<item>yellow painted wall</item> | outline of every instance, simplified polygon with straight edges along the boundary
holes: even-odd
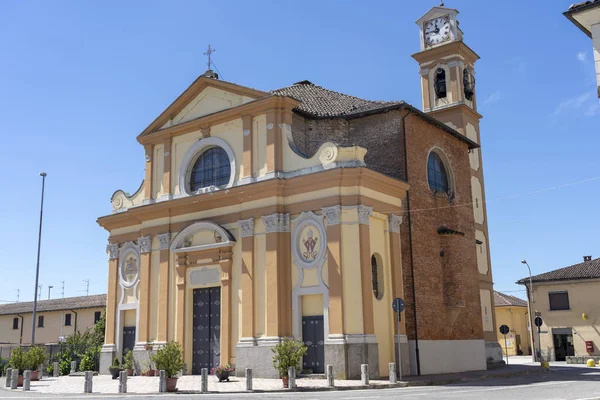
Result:
[[[238,239],[238,245],[233,246],[232,265],[231,298],[231,332],[230,353],[232,358],[231,363],[235,363],[236,351],[236,347],[240,337],[241,337],[241,323],[242,319],[241,306],[241,284],[242,266],[241,243],[241,238],[238,231],[237,237]],[[233,231],[237,228],[237,224],[229,224],[224,226],[228,230]]]
[[[264,176],[267,171],[266,160],[267,131],[266,126],[266,115],[263,114],[253,118],[253,158],[254,176],[259,177]]]
[[[223,139],[232,149],[234,153],[236,164],[236,168],[234,181],[238,180],[241,173],[240,169],[243,161],[243,130],[242,119],[237,119],[222,124],[216,125],[211,127],[211,137],[217,137]]]
[[[593,341],[596,349],[592,355],[600,355],[600,329],[598,325],[600,321],[600,306],[597,299],[600,292],[600,280],[573,283],[539,284],[534,283],[534,299],[533,310],[541,312],[544,323],[541,328],[541,335],[542,352],[551,350],[554,346],[552,332],[552,328],[573,328],[573,342],[576,355],[585,356],[589,354],[585,347],[585,341]],[[570,310],[560,311],[550,311],[548,292],[567,291],[569,296]],[[582,319],[583,312],[589,316],[587,320]],[[534,341],[537,340],[537,331]]]
[[[36,316],[44,316],[44,327],[37,327],[36,321],[36,332],[35,336],[37,344],[57,343],[61,334],[61,325],[63,336],[67,336],[73,333],[75,326],[75,313],[69,310],[64,311],[38,312]],[[21,318],[14,314],[0,315],[0,348],[4,342],[18,345],[21,329]],[[105,308],[77,309],[77,329],[82,332],[89,328],[93,328],[94,324],[94,315],[96,311],[104,312]],[[31,344],[32,314],[23,314],[23,339],[22,344],[27,345]],[[71,313],[71,326],[64,326],[64,314]],[[13,318],[19,318],[19,328],[13,331]]]
[[[179,187],[179,169],[187,152],[195,142],[202,138],[202,134],[200,130],[192,132],[186,134],[173,137],[172,141],[171,158],[172,163],[171,168],[171,184],[173,188],[172,194],[179,194],[182,192]]]
[[[317,271],[318,273],[318,268],[314,268],[312,269],[305,269],[303,273],[304,275],[303,281],[301,285],[301,287],[308,287],[319,286],[319,281]]]
[[[324,304],[323,295],[319,294],[312,295],[305,295],[301,296],[302,306],[302,316],[322,316],[324,309]]]
[[[506,346],[505,345],[504,335],[497,331],[498,341],[502,349],[502,353],[506,355],[506,348],[508,351],[508,355],[517,355],[517,339],[516,335],[520,336],[521,345],[520,347],[524,355],[530,355],[529,349],[530,343],[530,334],[527,327],[527,307],[517,306],[503,306],[501,307],[495,306],[496,318],[496,322],[498,329],[502,325],[506,325],[510,328],[510,332],[506,336]]]
[[[343,209],[341,217],[342,225],[341,229],[342,253],[343,298],[344,322],[344,332],[347,334],[359,334],[363,333],[362,303],[360,271],[360,250],[358,245],[359,241],[359,230],[357,209]]]
[[[265,272],[266,256],[266,245],[265,226],[261,218],[255,220],[254,272],[255,274],[254,283],[255,305],[255,321],[256,337],[264,336],[266,331],[266,320],[265,316],[266,310],[266,294],[265,290],[266,286],[266,276]]]
[[[124,321],[123,325],[124,327],[128,327],[137,326],[136,315],[136,310],[127,310],[123,311],[123,321]]]
[[[493,312],[491,296],[491,291],[484,289],[480,289],[481,311],[483,327],[483,331],[493,331],[493,319],[492,315]]]
[[[390,258],[389,253],[389,236],[386,231],[387,225],[387,221],[381,215],[373,215],[370,219],[370,244],[371,254],[377,253],[381,258],[383,275],[378,276],[379,289],[383,288],[383,297],[379,300],[371,293],[373,297],[373,308],[375,332],[378,344],[380,376],[387,376],[389,373],[389,362],[395,362],[394,348],[393,322],[391,313],[392,295]]]

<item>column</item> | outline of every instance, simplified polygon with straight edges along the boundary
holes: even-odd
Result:
[[[357,207],[359,227],[360,264],[361,276],[361,288],[363,307],[363,333],[366,335],[374,335],[373,299],[372,286],[371,255],[370,244],[370,217],[372,213],[372,208],[361,205]]]
[[[321,209],[325,218],[325,222],[327,237],[327,250],[328,270],[329,292],[329,335],[340,335],[344,333],[343,316],[343,290],[342,267],[341,238],[341,226],[340,222],[341,212],[341,206],[336,206],[328,207]]]
[[[185,298],[186,276],[186,270],[189,263],[189,258],[186,253],[178,253],[176,272],[177,273],[176,282],[177,289],[176,314],[176,326],[175,333],[176,341],[181,345],[185,353]]]
[[[107,252],[109,257],[108,276],[107,304],[106,309],[105,345],[114,345],[115,341],[116,306],[117,298],[118,268],[119,254],[119,244],[114,243],[107,246]]]
[[[289,239],[290,225],[290,219],[289,214],[283,214],[277,213],[262,217],[266,230],[266,263],[265,267],[266,275],[266,336],[271,337],[280,337],[287,328],[288,325],[291,327],[291,294],[286,292],[286,287],[292,284],[285,281],[288,274],[284,268],[291,269],[290,266],[285,264],[286,252],[288,257],[290,253],[285,251],[284,242],[285,238]],[[290,307],[286,308],[289,302]]]
[[[221,364],[229,364],[231,356],[231,268],[232,262],[231,258],[218,261],[222,272],[221,279],[221,309],[220,346],[220,359]]]
[[[242,245],[242,271],[241,278],[242,300],[242,330],[240,342],[250,342],[254,343],[255,331],[254,308],[255,308],[254,301],[254,218],[238,221]]]
[[[266,112],[267,133],[266,156],[267,172],[282,171],[282,148],[281,143],[282,143],[280,123],[281,123],[279,113],[277,110],[270,110]]]
[[[403,275],[403,271],[401,250],[400,227],[403,217],[391,214],[388,218],[390,251],[391,269],[393,296],[395,298],[399,297],[404,299]],[[401,327],[402,332],[399,334],[405,334],[405,318],[402,318]],[[397,330],[397,323],[394,323],[394,330],[396,335],[400,333]]]
[[[158,279],[158,325],[157,342],[166,342],[168,338],[169,315],[168,311],[169,295],[169,268],[170,248],[171,234],[169,233],[157,234],[160,246],[160,259]]]
[[[140,288],[139,301],[139,323],[137,327],[138,339],[138,343],[148,343],[149,323],[149,306],[150,284],[150,280],[151,244],[152,240],[150,236],[145,236],[138,239],[141,256],[140,265],[140,280],[138,284]]]
[[[242,158],[243,166],[243,173],[242,178],[247,178],[252,177],[253,173],[253,159],[252,155],[253,143],[253,116],[245,116],[242,118],[243,124],[243,160]]]
[[[163,193],[161,197],[162,200],[169,200],[172,198],[171,189],[171,157],[172,139],[170,137],[163,142],[164,148],[164,164],[162,182],[163,189]]]
[[[152,187],[153,153],[153,148],[154,148],[153,144],[144,144],[145,154],[145,162],[146,160],[145,168],[144,191],[144,198],[143,203],[146,204],[150,203],[152,199]]]

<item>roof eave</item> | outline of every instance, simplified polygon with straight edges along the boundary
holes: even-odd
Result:
[[[574,8],[563,12],[563,15],[568,19],[583,32],[589,37],[592,38],[592,32],[585,27],[574,18],[573,15],[593,9],[600,8],[600,2],[592,2],[592,3]]]

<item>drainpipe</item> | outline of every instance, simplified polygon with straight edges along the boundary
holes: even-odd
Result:
[[[21,314],[17,314],[17,316],[21,318],[20,338],[19,342],[19,346],[23,345],[22,344],[23,334],[23,328],[24,316]]]
[[[406,203],[408,228],[409,244],[410,263],[412,282],[412,290],[413,312],[414,323],[415,345],[416,364],[417,370],[417,375],[420,375],[420,357],[418,337],[417,310],[416,304],[415,283],[414,265],[413,256],[413,246],[410,209],[410,189],[406,196]],[[407,142],[406,135],[407,137],[405,118],[412,113],[412,109],[409,108],[407,113],[401,118],[402,126],[404,147],[405,175],[406,180],[408,183],[408,171],[407,148]]]
[[[74,327],[74,331],[73,331],[74,333],[77,332],[77,312],[73,310],[69,310],[75,314]]]

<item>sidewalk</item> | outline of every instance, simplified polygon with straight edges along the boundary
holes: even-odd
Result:
[[[510,365],[501,367],[488,371],[481,371],[453,374],[446,374],[410,377],[406,377],[402,382],[391,384],[386,380],[371,380],[369,387],[362,385],[361,380],[335,380],[335,388],[327,388],[327,379],[313,379],[301,378],[297,379],[297,391],[349,390],[370,388],[375,389],[414,386],[439,385],[496,378],[504,378],[517,375],[546,372],[540,367],[524,365]],[[63,376],[58,378],[46,377],[36,382],[31,382],[31,393],[60,394],[82,394],[84,386],[84,377],[77,377]],[[231,377],[229,382],[219,382],[215,376],[209,376],[208,383],[208,391],[214,393],[245,393],[245,378]],[[147,394],[158,393],[159,378],[135,376],[128,379],[128,394]],[[108,374],[93,377],[93,393],[100,394],[118,394],[118,380],[113,380]],[[253,392],[270,392],[291,391],[288,389],[283,389],[281,379],[265,379],[253,378]],[[178,379],[178,391],[184,393],[198,393],[201,385],[201,376],[186,375]],[[10,389],[1,386],[5,391]],[[23,391],[20,387],[17,391]]]

